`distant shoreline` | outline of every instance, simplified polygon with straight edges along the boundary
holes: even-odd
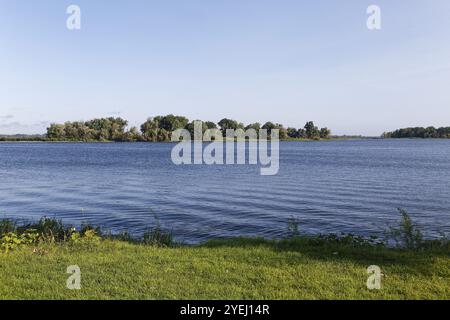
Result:
[[[0,143],[58,143],[176,143],[178,142],[166,141],[125,141],[103,140],[55,140],[44,138],[37,139],[17,138],[0,137]],[[375,137],[331,137],[333,138],[321,139],[280,139],[279,142],[321,142],[359,140],[380,140],[383,138]],[[233,140],[224,139],[224,142],[229,142]],[[248,139],[245,141],[249,141]]]
[[[145,143],[143,144],[154,143],[158,144],[161,143],[176,143],[178,142],[166,141],[124,141],[102,140],[55,140],[43,138],[38,139],[16,138],[11,138],[3,136],[4,137],[0,136],[0,143],[120,143]],[[444,140],[450,140],[450,138],[394,138],[372,137],[331,137],[333,138],[321,139],[280,139],[279,142],[322,142],[345,141],[378,140],[425,140],[429,141]],[[226,140],[225,138],[224,142],[229,142],[232,140]],[[248,139],[245,141],[249,141]]]

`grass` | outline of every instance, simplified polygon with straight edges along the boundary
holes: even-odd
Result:
[[[36,247],[27,245],[8,253],[0,253],[0,298],[5,299],[447,299],[450,295],[450,255],[448,250],[405,250],[382,247],[314,241],[300,237],[278,241],[258,239],[245,239],[219,240],[196,246],[184,246],[166,247],[127,242],[122,240],[106,239],[90,244],[43,244]],[[366,270],[369,265],[379,265],[383,273],[381,290],[368,290],[366,286],[368,275]],[[66,268],[71,265],[78,265],[81,269],[81,290],[70,290],[66,288]]]
[[[176,244],[171,233],[163,230],[158,223],[140,238],[134,238],[128,233],[118,235],[102,234],[101,230],[85,224],[78,229],[63,224],[60,220],[44,218],[34,223],[20,225],[9,219],[0,220],[0,299],[249,299],[448,299],[450,295],[450,240],[446,237],[434,240],[424,240],[419,227],[415,225],[406,211],[399,208],[401,218],[397,226],[391,227],[388,234],[397,244],[396,248],[389,247],[381,240],[375,237],[365,238],[353,235],[336,235],[302,236],[299,230],[299,222],[296,218],[289,219],[287,239],[271,240],[252,238],[242,238],[210,241],[202,245],[188,246]],[[367,289],[368,266],[378,265],[382,271],[380,291]],[[66,271],[73,264],[81,268],[81,290],[69,290],[66,285],[69,275]]]

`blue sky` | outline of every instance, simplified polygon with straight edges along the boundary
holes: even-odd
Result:
[[[379,135],[384,131],[406,126],[450,126],[450,0],[412,0],[408,1],[320,0],[313,1],[289,0],[174,0],[156,1],[14,0],[0,0],[0,133],[42,133],[50,122],[60,122],[106,116],[120,116],[129,120],[132,125],[140,124],[149,116],[172,113],[185,115],[190,118],[217,121],[224,117],[231,117],[246,123],[271,120],[300,128],[307,120],[315,120],[319,126],[328,126],[337,134]],[[382,14],[382,31],[369,31],[366,26],[366,8],[372,4],[380,5]],[[71,4],[79,5],[82,12],[82,29],[70,32],[66,27],[66,8]]]

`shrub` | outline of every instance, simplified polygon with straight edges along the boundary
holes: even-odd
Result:
[[[70,237],[69,239],[71,243],[76,244],[87,244],[89,245],[94,244],[98,244],[101,240],[101,236],[98,235],[96,230],[92,229],[85,229],[84,231],[78,232],[75,231],[75,228],[72,228],[73,232]]]
[[[3,250],[7,253],[20,247],[21,246],[33,244],[37,242],[39,236],[36,231],[37,230],[30,229],[21,234],[14,232],[8,232],[3,234],[0,239],[0,245]]]
[[[420,230],[413,222],[408,212],[404,209],[398,208],[398,211],[401,215],[401,219],[399,222],[398,227],[390,227],[388,232],[388,236],[396,242],[397,246],[408,249],[418,249],[424,246],[424,242],[422,233]]]
[[[71,227],[65,227],[61,220],[50,218],[44,217],[39,220],[39,223],[30,224],[19,227],[17,229],[18,232],[21,233],[28,229],[34,229],[39,234],[40,242],[46,242],[51,243],[65,241],[70,235]]]
[[[155,228],[144,233],[142,240],[142,243],[146,245],[150,245],[168,247],[173,246],[174,244],[173,236],[171,232],[167,232],[162,230],[158,223],[158,225]]]

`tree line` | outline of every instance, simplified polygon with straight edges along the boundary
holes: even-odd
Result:
[[[444,127],[436,128],[431,126],[426,128],[424,127],[420,127],[406,128],[398,129],[392,132],[383,133],[382,138],[421,138],[425,139],[427,138],[446,139],[450,138],[450,127]]]
[[[166,142],[171,140],[171,133],[178,129],[187,129],[193,136],[194,130],[194,122],[183,116],[170,115],[158,116],[147,119],[139,128],[133,127],[127,129],[128,121],[118,117],[101,118],[88,121],[65,122],[64,124],[53,123],[48,127],[46,136],[48,140],[57,141],[61,140],[66,141],[106,141],[129,142],[139,141],[154,142]],[[307,122],[303,128],[295,128],[291,127],[285,128],[282,124],[269,122],[262,125],[259,122],[246,125],[235,120],[225,118],[216,123],[209,121],[202,122],[204,132],[208,129],[220,129],[225,137],[226,129],[241,129],[245,130],[254,128],[257,132],[261,129],[267,129],[269,136],[272,129],[279,129],[279,136],[281,140],[294,139],[312,139],[316,140],[329,138],[332,132],[327,128],[323,128],[319,129],[312,121]]]

